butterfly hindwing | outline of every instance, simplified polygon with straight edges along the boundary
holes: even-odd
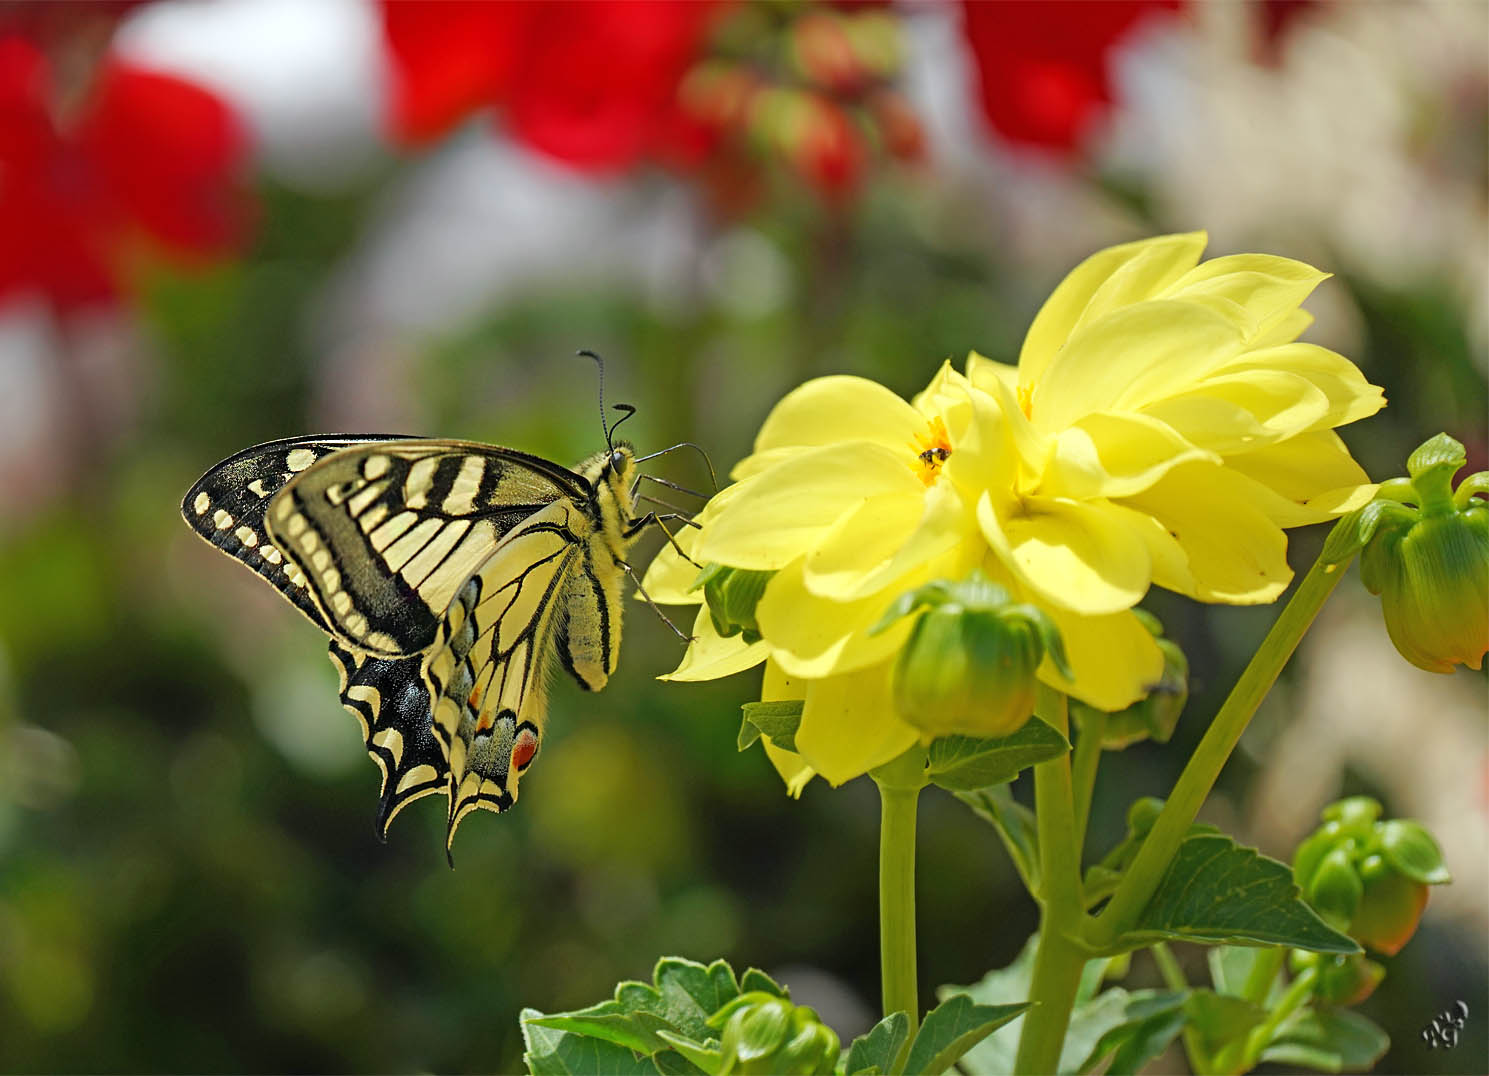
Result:
[[[305,574],[274,542],[265,527],[265,516],[272,497],[297,475],[337,451],[364,443],[397,440],[397,435],[329,435],[280,439],[255,446],[227,458],[209,470],[187,492],[180,509],[188,524],[203,538],[265,579],[320,629],[332,630],[308,590]]]
[[[362,729],[366,749],[383,773],[377,824],[379,834],[385,838],[391,821],[405,805],[426,795],[447,793],[448,769],[445,745],[432,731],[429,692],[422,675],[423,657],[384,659],[350,652],[333,639],[330,644],[330,656],[340,678],[339,692],[343,706],[356,717]]]
[[[414,654],[429,648],[438,622],[461,585],[487,558],[507,531],[560,498],[572,502],[588,497],[589,489],[573,472],[537,457],[489,446],[454,441],[408,440],[394,444],[362,446],[344,451],[297,476],[270,502],[268,532],[301,572],[333,631],[347,647],[388,658]]]

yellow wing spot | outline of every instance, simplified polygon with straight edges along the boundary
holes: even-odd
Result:
[[[432,766],[424,764],[415,767],[408,771],[400,781],[396,791],[401,793],[412,787],[434,780],[438,775]]]
[[[301,534],[306,528],[307,524],[305,518],[297,513],[289,515],[286,527],[289,536],[293,538]],[[281,512],[281,517],[288,513]]]
[[[393,756],[395,763],[401,762],[404,746],[404,740],[402,734],[395,728],[388,728],[379,732],[373,737],[371,742],[388,750]]]
[[[397,643],[391,636],[383,632],[370,632],[362,636],[368,647],[380,649],[386,651],[397,651]],[[364,627],[366,618],[362,618]]]
[[[278,565],[282,560],[282,556],[276,547],[272,546],[266,546],[262,554],[265,560],[272,564]]]
[[[345,616],[352,608],[352,602],[350,596],[344,591],[338,591],[331,596],[331,603],[335,612],[340,615]]]
[[[215,526],[219,529],[224,530],[232,526],[234,521],[233,516],[223,509],[218,509],[213,516]]]
[[[236,529],[235,534],[245,547],[252,548],[258,545],[258,536],[253,530],[246,526],[240,526]]]
[[[369,480],[378,478],[388,471],[391,465],[391,459],[386,455],[375,455],[367,458],[364,462],[362,469],[363,477]]]
[[[313,548],[313,543],[306,541],[302,543],[310,554],[312,568],[321,573],[331,565],[331,554],[324,548]]]
[[[368,622],[365,616],[360,613],[354,613],[346,617],[344,624],[347,631],[356,636],[361,637],[366,631],[368,626]]]
[[[194,512],[198,515],[203,515],[211,505],[211,499],[207,493],[204,491],[198,494],[193,503]]]
[[[303,471],[316,461],[316,453],[311,449],[302,447],[291,450],[286,457],[286,467],[293,472]]]
[[[261,499],[269,496],[269,492],[265,487],[262,479],[256,479],[248,484],[247,488],[253,493]]]
[[[942,466],[952,453],[952,449],[944,422],[939,415],[929,421],[926,433],[916,435],[910,447],[916,453],[913,468],[926,486],[931,486],[939,475]]]

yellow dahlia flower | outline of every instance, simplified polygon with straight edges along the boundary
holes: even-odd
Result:
[[[875,635],[869,631],[898,596],[933,579],[962,579],[975,569],[1046,611],[1059,628],[1074,678],[1066,681],[1047,659],[1038,675],[1061,690],[1102,710],[1121,710],[1160,677],[1164,660],[1152,636],[1130,611],[1152,583],[1207,601],[1250,603],[1274,600],[1289,581],[1283,528],[1332,518],[1365,503],[1374,489],[1332,430],[1380,409],[1384,399],[1344,357],[1294,339],[1310,321],[1298,305],[1325,275],[1288,259],[1249,254],[1199,263],[1204,236],[1168,236],[1112,248],[1088,259],[1061,284],[1034,320],[1016,368],[971,355],[965,377],[946,365],[911,403],[860,377],[817,378],[788,394],[770,414],[731,485],[712,499],[680,542],[692,561],[773,574],[754,610],[759,639],[720,636],[706,608],[699,611],[693,644],[672,679],[707,679],[739,671],[768,659],[764,698],[805,700],[795,752],[767,749],[795,792],[816,772],[836,785],[897,756],[920,737],[893,709],[890,664],[913,625],[909,619]],[[658,602],[696,603],[698,570],[668,546],[649,569],[644,585]]]

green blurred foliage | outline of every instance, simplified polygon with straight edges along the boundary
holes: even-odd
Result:
[[[658,684],[682,654],[680,641],[640,603],[630,603],[622,667],[602,696],[557,681],[544,750],[511,814],[472,818],[445,866],[441,800],[413,803],[381,845],[373,832],[377,782],[316,633],[260,583],[195,540],[176,514],[181,492],[214,461],[248,444],[317,427],[311,403],[318,361],[306,327],[312,300],[368,221],[369,196],[313,197],[267,190],[259,245],[244,261],[201,276],[154,279],[145,308],[152,372],[143,415],[123,441],[92,447],[74,481],[0,536],[0,1070],[11,1071],[511,1071],[519,1065],[518,1008],[578,1009],[669,953],[765,968],[811,964],[843,979],[871,1009],[877,1004],[876,796],[864,780],[834,793],[818,782],[792,802],[759,751],[735,751],[740,705],[758,692],[754,674],[703,684]],[[884,189],[847,216],[787,205],[753,224],[789,267],[788,301],[759,315],[703,307],[662,312],[602,289],[549,291],[428,341],[406,387],[433,435],[482,439],[576,461],[601,443],[591,366],[572,355],[583,346],[607,355],[609,397],[639,406],[625,432],[644,453],[687,438],[704,444],[722,473],[742,455],[772,402],[809,375],[861,373],[908,395],[971,347],[1010,361],[1047,281],[1028,281],[968,243],[909,191]],[[921,813],[920,902],[922,996],[1011,962],[1034,923],[1034,910],[991,831],[948,795],[929,790]],[[1374,473],[1391,470],[1428,431],[1464,431],[1485,413],[1484,385],[1455,313],[1436,292],[1394,297],[1356,288],[1367,321],[1366,374],[1388,387],[1393,407],[1365,438],[1345,432]],[[1093,810],[1092,850],[1119,840],[1125,800],[1170,781],[1272,616],[1268,610],[1209,609],[1168,597],[1154,604],[1203,676],[1173,741],[1109,756]],[[1405,1050],[1455,987],[1482,1014],[1484,985],[1430,980],[1432,954],[1457,943],[1428,926],[1397,962],[1370,1007]],[[698,458],[679,452],[656,461],[660,474],[698,489],[707,480]],[[1428,1067],[1483,1055],[1483,1020],[1455,1054],[1408,1060]],[[1226,772],[1227,788],[1245,788],[1244,764]],[[1295,564],[1317,545],[1303,537]]]

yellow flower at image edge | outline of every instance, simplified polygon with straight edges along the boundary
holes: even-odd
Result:
[[[900,596],[933,580],[963,581],[975,569],[1047,614],[1059,630],[1074,677],[1067,679],[1046,659],[1039,678],[1099,710],[1120,710],[1140,698],[1162,673],[1163,655],[1131,609],[1153,583],[1203,601],[1241,603],[1271,602],[1289,582],[1284,528],[1330,519],[1367,502],[1373,490],[1332,429],[1377,411],[1384,400],[1351,363],[1331,351],[1294,340],[1310,320],[1298,305],[1325,275],[1291,260],[1245,254],[1199,263],[1204,236],[1183,234],[1128,244],[1093,255],[1063,282],[1035,318],[1016,368],[971,355],[965,376],[945,365],[911,403],[861,377],[816,378],[787,395],[772,411],[730,485],[711,500],[679,543],[693,562],[768,574],[749,635],[720,636],[707,609],[699,610],[694,643],[672,679],[708,679],[769,661],[763,697],[804,699],[794,761],[771,752],[796,790],[815,772],[838,784],[897,756],[919,735],[894,709],[889,668],[916,621],[910,616],[877,635],[869,631]],[[644,581],[658,602],[698,603],[697,567],[665,547]]]

